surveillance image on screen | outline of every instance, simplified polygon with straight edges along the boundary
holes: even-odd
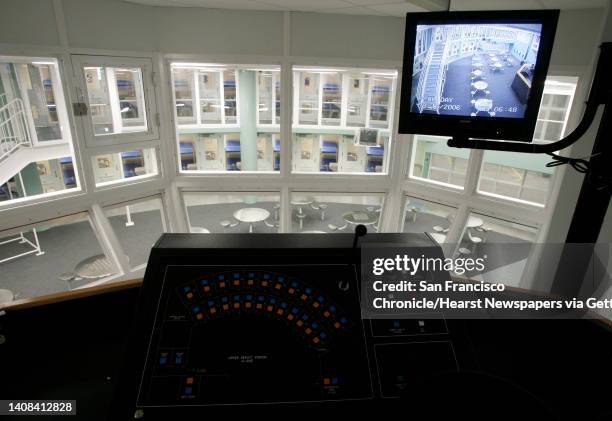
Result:
[[[482,23],[458,24],[417,25],[411,96],[411,113],[472,117],[488,117],[523,118],[530,94],[543,24]]]

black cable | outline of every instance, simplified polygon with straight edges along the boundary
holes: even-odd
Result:
[[[597,190],[602,190],[608,188],[612,185],[612,177],[605,177],[593,171],[592,170],[590,161],[583,158],[571,158],[562,156],[552,153],[546,153],[553,158],[553,161],[546,164],[546,167],[550,168],[565,165],[569,165],[578,172],[587,175],[589,184],[595,185]],[[586,157],[589,158],[600,154],[599,153]]]
[[[546,164],[548,168],[564,165],[569,165],[578,172],[585,174],[589,173],[591,170],[590,162],[584,159],[580,158],[573,158],[561,156],[553,153],[546,153],[553,158],[553,161]]]

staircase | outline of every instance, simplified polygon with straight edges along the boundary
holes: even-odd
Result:
[[[28,165],[33,162],[51,159],[57,159],[72,155],[70,146],[68,142],[46,145],[41,141],[34,147],[31,138],[27,121],[26,112],[23,102],[19,97],[8,102],[5,95],[0,95],[0,186],[7,182]]]
[[[433,44],[424,63],[425,74],[419,79],[419,83],[417,89],[418,97],[419,112],[433,112],[438,113],[439,107],[441,100],[445,76],[445,42],[436,41]]]
[[[31,146],[30,136],[28,130],[24,105],[21,99],[13,99],[8,103],[3,95],[0,99],[0,164],[4,161],[19,148],[23,146]]]

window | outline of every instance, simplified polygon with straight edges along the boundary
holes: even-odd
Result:
[[[199,233],[247,233],[251,232],[262,233],[277,232],[280,218],[280,197],[278,193],[272,192],[242,192],[220,193],[184,192],[183,198],[189,223],[190,232]]]
[[[128,180],[136,180],[150,177],[158,174],[156,151],[154,148],[130,150],[120,152],[97,155],[92,157],[92,166],[95,182],[97,187],[124,182]]]
[[[55,194],[80,187],[76,170],[69,122],[61,84],[57,60],[50,58],[0,57],[0,205],[6,205],[23,199]]]
[[[483,158],[478,187],[479,192],[485,194],[542,206],[546,204],[551,185],[554,168],[546,168],[546,163],[550,162],[550,157],[539,154],[527,154],[492,151],[485,151]],[[578,79],[567,77],[547,78],[534,135],[534,142],[547,143],[561,139],[565,130],[576,85]]]
[[[520,282],[527,260],[531,251],[531,247],[537,235],[537,228],[476,213],[470,213],[466,221],[460,241],[457,248],[457,254],[465,257],[480,258],[486,259],[485,268],[486,272],[477,274],[473,279],[491,282],[500,282],[510,286],[518,286]],[[503,243],[503,250],[499,245]]]
[[[397,72],[392,70],[365,70],[341,68],[294,67],[293,78],[294,85],[292,167],[292,172],[376,173],[386,172],[385,150],[389,148],[393,102],[395,91]],[[360,128],[374,129],[374,143],[367,144],[358,142],[356,136]]]
[[[81,99],[87,106],[87,113],[79,116],[84,129],[87,144],[91,146],[108,145],[158,139],[157,112],[153,83],[152,61],[150,59],[134,58],[72,55],[72,59],[75,73],[83,95]]]
[[[352,232],[357,224],[362,224],[372,231],[377,231],[381,216],[384,195],[379,194],[319,193],[295,192],[291,195],[291,232],[314,233],[345,232]]]
[[[406,197],[405,202],[403,228],[403,232],[416,233],[422,233],[427,232],[439,243],[444,243],[456,216],[457,209],[453,207],[412,197]]]
[[[181,171],[206,172],[247,171],[280,171],[280,69],[276,66],[254,66],[195,63],[171,63],[171,69],[175,108],[175,115]]]
[[[434,183],[455,188],[463,188],[465,184],[470,150],[468,149],[451,148],[446,146],[447,138],[443,137],[420,135],[415,135],[413,139],[412,157],[409,176],[412,178]]]
[[[162,206],[162,202],[160,198],[155,198],[109,207],[105,209],[105,213],[122,248],[129,260],[130,266],[134,268],[147,263],[150,251],[152,247],[159,238],[166,230],[166,224]]]
[[[103,252],[87,214],[80,213],[36,225],[32,227],[0,233],[0,288],[10,290],[15,298],[29,298],[74,289],[105,278],[117,273],[116,265]]]

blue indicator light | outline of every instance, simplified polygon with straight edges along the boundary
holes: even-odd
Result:
[[[185,386],[185,394],[190,395],[193,393],[193,388],[191,386],[187,386],[186,388]]]
[[[317,322],[313,322],[311,325],[311,326],[313,329],[317,329],[318,328],[318,324]]]
[[[308,295],[309,294],[312,292],[311,288],[306,288],[305,291]]]
[[[186,286],[183,288],[184,292],[188,292],[190,291],[190,287],[188,286]]]
[[[299,310],[297,308],[293,308],[292,311],[293,314],[298,314]]]
[[[330,312],[334,312],[336,311],[336,307],[334,306],[330,306],[329,309]]]
[[[250,295],[246,295],[246,299],[249,300],[253,299],[252,298],[252,295],[248,294]]]
[[[319,296],[317,299],[318,301],[322,303],[323,301],[324,303],[324,298],[323,296]]]
[[[326,338],[327,335],[323,332],[321,332],[319,336],[320,336],[321,340],[322,339]]]
[[[210,307],[214,306],[215,302],[214,304],[214,301],[210,300],[209,302],[208,300],[208,306],[212,306]]]
[[[342,324],[346,324],[348,322],[346,318],[342,317],[340,320],[340,321]]]

